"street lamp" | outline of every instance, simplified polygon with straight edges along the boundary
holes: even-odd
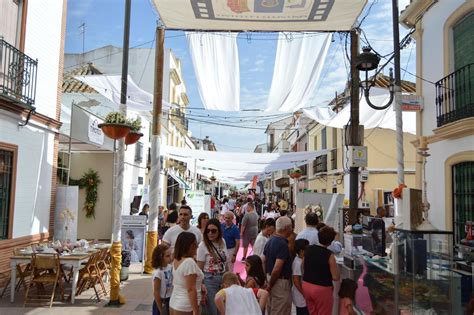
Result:
[[[375,54],[371,52],[371,48],[366,46],[362,48],[363,52],[358,55],[356,62],[356,67],[360,72],[365,71],[365,81],[362,81],[360,84],[364,91],[364,96],[367,103],[370,107],[376,110],[383,110],[387,108],[392,104],[394,97],[394,84],[392,68],[390,68],[390,87],[389,85],[390,98],[387,104],[381,106],[377,106],[371,103],[369,95],[370,93],[370,88],[375,85],[376,74],[371,81],[369,81],[368,72],[376,69],[380,61],[380,57]]]

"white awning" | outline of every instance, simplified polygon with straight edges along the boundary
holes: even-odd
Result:
[[[368,0],[299,0],[293,1],[273,0],[153,0],[162,21],[167,29],[223,31],[346,31],[351,29],[366,4]]]
[[[168,175],[172,177],[179,185],[180,188],[182,189],[189,190],[190,188],[188,184],[182,179],[177,175],[172,172],[168,172]]]

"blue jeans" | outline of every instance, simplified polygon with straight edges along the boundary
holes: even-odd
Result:
[[[221,288],[222,274],[216,274],[208,273],[204,272],[204,278],[203,282],[207,290],[207,303],[204,309],[207,310],[207,314],[212,315],[218,315],[218,311],[215,304],[214,300],[215,296],[217,293]]]
[[[307,307],[296,307],[296,315],[309,315],[309,312]]]
[[[163,313],[160,313],[159,309],[158,308],[155,300],[153,300],[152,313],[152,315],[168,315],[169,313],[169,302],[170,298],[165,298],[167,299],[162,299],[163,301]]]

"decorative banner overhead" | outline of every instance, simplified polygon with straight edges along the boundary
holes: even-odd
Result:
[[[393,109],[393,104],[384,110],[375,110],[368,105],[364,97],[361,95],[359,108],[360,124],[364,125],[364,129],[381,128],[396,130],[396,125],[395,112]],[[339,113],[334,114],[327,113],[331,110],[327,108],[303,109],[305,115],[323,125],[335,128],[343,128],[348,122],[350,118],[350,106],[346,105]],[[386,103],[390,97],[388,89],[376,88],[372,88],[370,92],[374,95],[370,97],[371,102],[376,105],[379,106]],[[412,134],[416,134],[416,112],[403,112],[403,131]]]
[[[368,0],[240,0],[153,0],[162,21],[168,29],[223,31],[346,31],[351,29]]]
[[[236,38],[238,33],[230,33],[187,32],[186,35],[202,102],[205,108],[209,110],[239,111],[240,107],[240,81],[239,58]]]
[[[311,33],[301,38],[286,39],[287,34],[280,32],[276,55],[272,83],[268,99],[267,111],[274,111],[293,112],[306,105],[310,104],[315,92],[331,41],[332,34],[328,33]]]
[[[111,101],[120,106],[121,76],[119,75],[82,75],[80,76],[75,76],[74,78],[90,86],[99,93]],[[153,108],[153,95],[139,88],[128,74],[127,95],[127,105],[128,109],[138,111],[151,111]],[[163,99],[163,109],[169,109],[171,105]]]

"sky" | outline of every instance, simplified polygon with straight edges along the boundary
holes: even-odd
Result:
[[[284,113],[270,115],[254,109],[266,109],[266,102],[271,85],[278,35],[270,33],[241,33],[238,37],[241,82],[241,109],[248,110],[238,113],[233,113],[204,110],[198,89],[191,59],[184,33],[180,31],[165,31],[165,47],[170,48],[182,62],[184,80],[190,102],[188,108],[189,127],[193,135],[199,138],[210,137],[219,151],[253,151],[256,145],[266,142],[265,129],[268,123],[288,116]],[[68,9],[65,53],[79,53],[110,45],[122,47],[123,39],[124,0],[68,0]],[[349,65],[344,53],[345,41],[344,34],[335,32],[315,95],[313,103],[306,106],[323,105],[329,103],[336,93],[343,92],[348,76]],[[392,35],[391,0],[369,0],[359,20],[366,16],[361,26],[371,46],[382,55],[393,52]],[[153,42],[158,19],[158,14],[151,0],[132,0],[130,39],[130,47],[155,47]],[[413,40],[401,53],[402,79],[414,82],[416,78],[403,70],[415,73],[416,54],[415,44]],[[410,0],[399,0],[399,9],[404,9]],[[400,39],[409,31],[400,26]],[[85,22],[85,33],[84,38],[80,26]],[[361,35],[361,46],[365,45],[365,40]],[[201,121],[212,121],[207,123]]]

